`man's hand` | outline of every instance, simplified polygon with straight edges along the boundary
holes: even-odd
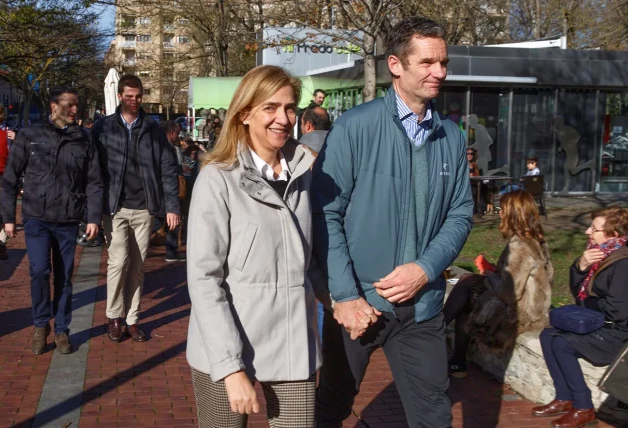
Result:
[[[15,227],[15,223],[5,223],[4,225],[4,229],[9,238],[15,238],[15,237],[17,233]]]
[[[338,323],[344,327],[351,335],[351,339],[354,340],[361,336],[365,332],[367,327],[377,321],[377,317],[381,316],[381,312],[370,306],[364,298],[360,298],[345,302],[335,302],[334,307],[333,314]]]
[[[8,130],[7,133],[7,139],[14,140],[16,136],[15,132],[12,130]]]
[[[246,414],[259,413],[260,407],[257,399],[256,392],[251,381],[244,371],[239,371],[228,376],[224,379],[224,383],[231,409],[235,413]]]
[[[601,250],[597,249],[590,249],[586,250],[580,258],[578,264],[581,271],[587,270],[591,265],[600,261],[604,259],[604,254]]]
[[[167,225],[169,230],[174,230],[180,223],[180,216],[176,214],[171,213],[167,213],[166,218]]]
[[[414,298],[414,297],[422,287],[428,283],[428,277],[421,267],[414,263],[409,263],[396,267],[388,276],[373,284],[378,294],[392,303],[402,303]]]
[[[87,239],[90,241],[94,239],[97,236],[99,228],[97,224],[92,223],[88,223],[90,224],[87,224],[86,231]]]

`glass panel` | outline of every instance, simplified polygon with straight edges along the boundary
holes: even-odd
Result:
[[[601,180],[600,191],[626,191],[628,188],[628,92],[617,92],[605,94],[602,92],[600,101],[601,107],[604,111],[602,128],[601,165]]]
[[[454,122],[459,125],[461,130],[465,133],[466,109],[466,87],[445,86],[441,88],[439,96],[432,101],[435,110]]]
[[[511,141],[511,155],[510,164],[512,177],[522,177],[526,171],[526,158],[533,157],[538,157],[538,167],[544,178],[544,185],[546,190],[551,190],[553,150],[553,119],[555,103],[555,95],[553,90],[521,89],[515,89],[513,101]]]
[[[477,151],[478,166],[482,175],[510,175],[510,170],[508,156],[508,105],[509,93],[507,89],[491,88],[472,88],[471,97],[471,111],[468,117],[469,125],[469,145]]]
[[[586,192],[593,191],[592,184],[592,175],[595,169],[596,156],[595,152],[597,137],[595,110],[595,92],[588,90],[561,90],[559,98],[559,107],[558,114],[554,122],[557,142],[557,149],[555,171],[555,183],[554,190],[561,193],[576,192]],[[605,113],[603,109],[599,109],[597,123],[601,124]]]

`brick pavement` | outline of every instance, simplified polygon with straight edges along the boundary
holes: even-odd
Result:
[[[115,345],[106,338],[106,250],[102,256],[81,411],[80,428],[99,427],[193,427],[196,423],[194,396],[189,368],[185,359],[185,344],[190,305],[185,280],[185,267],[183,263],[166,264],[162,248],[151,248],[146,265],[147,271],[140,320],[152,339],[145,343],[134,343],[130,339]],[[10,243],[11,260],[0,262],[0,417],[0,426],[31,426],[52,353],[48,352],[40,356],[30,354],[31,321],[28,287],[28,267],[22,235]],[[536,419],[529,414],[533,403],[515,396],[508,388],[489,378],[478,370],[471,370],[466,380],[452,379],[450,393],[452,401],[455,427],[547,427],[550,421]],[[407,427],[401,404],[383,353],[375,352],[353,410],[371,427]],[[268,427],[264,410],[260,414],[251,416],[249,427]],[[366,427],[353,415],[345,423],[345,427]]]

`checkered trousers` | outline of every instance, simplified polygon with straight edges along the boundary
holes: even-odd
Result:
[[[312,428],[314,424],[315,403],[316,395],[316,373],[306,381],[286,382],[262,382],[261,385],[267,405],[267,416],[271,428]],[[197,407],[199,428],[246,428],[248,416],[232,412],[230,406],[224,382],[213,383],[209,375],[198,371],[192,368],[192,376],[195,392]]]

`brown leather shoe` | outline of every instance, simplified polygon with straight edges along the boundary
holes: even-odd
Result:
[[[70,354],[72,351],[72,347],[67,333],[63,332],[55,335],[55,342],[57,351],[62,354]]]
[[[597,426],[597,418],[595,409],[582,409],[572,408],[569,412],[558,419],[552,421],[552,428],[576,428],[592,426]]]
[[[121,318],[117,318],[113,319],[109,319],[108,331],[107,335],[110,340],[115,343],[121,342],[123,338],[123,334]]]
[[[31,347],[33,353],[38,355],[43,353],[46,347],[47,338],[51,332],[51,328],[49,324],[44,327],[35,327],[34,330],[32,342]]]
[[[564,401],[556,399],[546,405],[532,408],[531,412],[534,416],[543,417],[554,417],[566,414],[566,413],[572,409],[572,401]]]
[[[8,259],[8,254],[7,249],[5,244],[0,244],[0,260],[4,260]]]
[[[137,324],[133,324],[125,327],[127,328],[125,328],[127,334],[131,337],[133,341],[138,342],[144,342],[148,340],[148,339],[144,332],[139,328]]]

